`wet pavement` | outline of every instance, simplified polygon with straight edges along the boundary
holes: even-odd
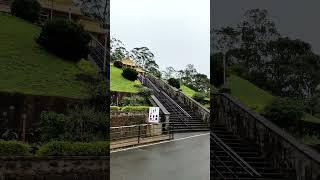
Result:
[[[209,167],[210,155],[209,156],[210,149],[209,134],[178,140],[176,139],[207,133],[207,132],[196,133],[185,133],[175,134],[175,139],[178,141],[168,142],[150,146],[112,153],[110,166],[111,180],[209,180],[210,171]]]

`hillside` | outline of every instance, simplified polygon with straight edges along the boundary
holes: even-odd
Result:
[[[134,85],[138,85],[142,84],[138,81],[137,80],[133,82],[126,79],[122,76],[122,70],[111,65],[110,68],[110,90],[112,91],[123,92],[127,92],[134,93],[138,92],[138,88],[134,87]]]
[[[87,73],[80,67],[89,66],[87,61],[83,61],[77,64],[65,61],[55,56],[50,54],[36,44],[34,38],[38,36],[40,32],[40,27],[34,25],[13,16],[0,13],[0,25],[1,23],[0,33],[0,91],[11,92],[18,92],[26,94],[56,96],[75,98],[85,98],[88,94],[85,83],[77,79],[77,75],[80,74]]]
[[[182,93],[189,97],[192,97],[196,92],[192,89],[191,89],[188,87],[184,85],[181,85],[180,90],[181,88]]]
[[[259,88],[250,82],[242,78],[235,75],[230,75],[230,76],[227,80],[226,86],[231,89],[231,95],[247,106],[251,109],[257,112],[262,112],[264,108],[276,98],[275,96],[274,96],[270,93]],[[306,114],[305,119],[303,120],[311,122],[320,123],[320,119],[310,115],[311,114]]]

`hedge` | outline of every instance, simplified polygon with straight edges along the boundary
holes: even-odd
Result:
[[[57,141],[53,141],[46,144],[42,145],[36,153],[39,156],[107,156],[109,153],[109,143],[107,142],[95,142],[91,143],[73,142]]]
[[[31,147],[28,145],[18,141],[8,141],[0,140],[0,156],[21,156],[30,155]]]
[[[121,108],[117,106],[111,106],[110,109],[111,112],[117,112],[121,110]]]
[[[112,112],[124,112],[139,111],[145,111],[149,109],[149,106],[127,106],[121,107],[115,106],[111,106],[110,108]]]

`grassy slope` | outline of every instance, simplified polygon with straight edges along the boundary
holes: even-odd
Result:
[[[231,95],[235,97],[241,102],[243,103],[250,108],[256,111],[261,112],[266,106],[267,105],[275,99],[275,97],[266,91],[263,90],[246,80],[234,75],[229,75],[231,76],[227,79],[227,84],[225,85],[231,89]],[[305,121],[320,123],[320,119],[310,115],[311,114],[306,114],[305,119]]]
[[[195,93],[196,92],[192,89],[191,89],[188,87],[184,85],[181,85],[180,89],[182,90],[183,94],[184,94],[189,97],[192,97]]]
[[[111,91],[124,92],[129,92],[134,93],[138,92],[138,88],[134,87],[134,85],[138,84],[139,86],[140,82],[139,81],[135,81],[133,82],[126,79],[121,75],[122,71],[121,69],[117,68],[112,65],[110,67],[110,89]]]
[[[42,49],[35,43],[34,39],[40,32],[40,28],[18,18],[0,13],[0,25],[1,23],[0,33],[0,91],[13,92],[18,92],[28,94],[40,95],[57,96],[80,98],[87,96],[85,85],[83,82],[76,80],[76,75],[84,72],[77,64],[67,62],[55,56],[48,53],[43,49]]]

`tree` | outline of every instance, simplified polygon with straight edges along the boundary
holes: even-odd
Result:
[[[122,43],[123,42],[115,38],[112,38],[111,41],[111,62],[120,61],[126,57],[130,56],[129,55],[129,52],[126,50],[125,45]]]
[[[154,54],[148,49],[150,48],[144,47],[138,47],[133,49],[132,49],[130,53],[131,58],[135,61],[135,63],[144,68],[145,69],[149,68],[148,67],[148,65],[153,64],[153,65],[156,64],[154,60]],[[158,66],[157,64],[156,66]]]
[[[267,44],[266,51],[271,60],[266,64],[268,71],[268,76],[270,81],[273,85],[271,90],[277,95],[284,96],[297,96],[301,97],[304,93],[300,90],[304,88],[303,82],[306,77],[304,74],[309,73],[308,67],[315,69],[311,66],[315,65],[315,68],[318,68],[316,56],[308,56],[312,53],[310,44],[297,39],[296,40],[292,40],[286,37],[287,38],[280,38],[276,40],[271,41]],[[305,78],[302,79],[303,75]],[[309,61],[311,63],[306,63]]]
[[[278,98],[275,100],[265,108],[265,117],[272,121],[276,124],[283,128],[287,128],[288,129],[293,128],[293,130],[301,130],[299,124],[304,116],[304,109],[303,104],[296,100],[288,98]]]
[[[107,28],[107,25],[109,21],[110,11],[109,6],[110,8],[110,1],[108,0],[76,0],[75,3],[76,5],[80,7],[82,12],[86,15],[97,20],[101,23],[102,27]]]
[[[239,41],[239,37],[240,33],[233,28],[231,27],[221,27],[223,28],[214,31],[215,33],[215,41],[214,46],[217,53],[219,52],[223,53],[223,65],[224,69],[223,74],[223,83],[225,83],[226,77],[226,71],[225,73],[226,66],[226,62],[227,58],[226,56],[228,51],[235,49]]]
[[[195,67],[193,66],[195,65],[190,64],[189,63],[183,71],[183,77],[181,79],[184,84],[188,86],[188,85],[192,86],[194,77],[197,73],[197,71]]]
[[[199,92],[208,92],[210,87],[209,88],[210,84],[209,86],[210,83],[208,78],[207,75],[199,73],[198,73],[194,75],[193,83],[192,84],[195,89],[193,89]]]
[[[172,67],[167,67],[165,71],[162,72],[164,73],[162,73],[164,77],[163,78],[167,80],[167,79],[174,78],[176,70],[175,72],[175,69]]]
[[[180,89],[180,81],[179,80],[174,78],[170,78],[169,80],[168,78],[168,84],[178,89]]]

